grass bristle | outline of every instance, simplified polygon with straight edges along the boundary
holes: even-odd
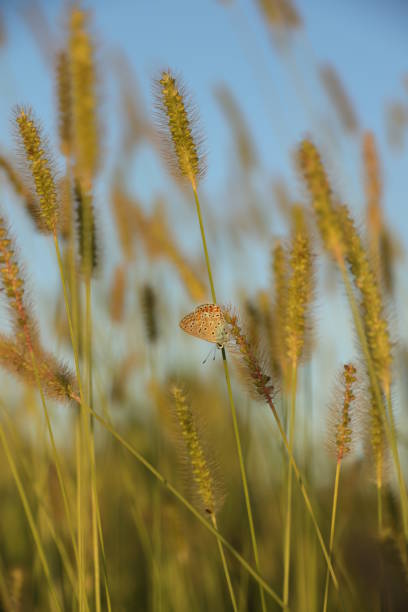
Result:
[[[69,158],[72,148],[72,103],[71,80],[69,58],[67,52],[63,50],[58,53],[56,63],[57,97],[58,95],[58,120],[60,147],[62,154]]]
[[[93,202],[91,194],[85,194],[82,190],[79,182],[75,182],[74,189],[74,195],[76,207],[77,232],[79,244],[79,253],[81,265],[81,271],[85,277],[91,277],[96,271],[98,264],[98,250]]]
[[[155,84],[155,89],[158,113],[157,114],[157,122],[165,157],[174,175],[180,179],[189,181],[195,188],[205,172],[205,161],[203,151],[203,139],[199,131],[197,113],[190,101],[180,80],[173,75],[171,71],[167,70],[162,72]]]
[[[72,128],[76,178],[81,184],[81,188],[87,192],[91,190],[93,181],[100,164],[100,144],[99,139],[100,129],[98,113],[97,78],[94,56],[95,54],[94,45],[89,32],[89,14],[83,10],[78,5],[74,5],[71,10],[69,21],[69,63],[71,80],[72,102]]]
[[[32,178],[38,200],[38,214],[41,219],[41,226],[46,232],[55,233],[58,220],[59,205],[55,180],[55,174],[53,168],[53,163],[40,129],[33,117],[31,110],[20,107],[16,108],[16,122],[18,129],[19,139],[19,143],[28,168]]]
[[[72,394],[77,394],[75,379],[73,375],[68,368],[58,362],[55,357],[45,351],[36,344],[35,351],[35,355],[36,365],[34,366],[32,356],[27,346],[17,342],[3,335],[0,335],[0,363],[3,368],[17,377],[23,382],[37,389],[37,373],[42,390],[47,397],[63,402],[67,402],[72,400]]]
[[[329,433],[329,445],[335,449],[337,461],[341,461],[346,456],[350,453],[353,447],[353,425],[355,418],[354,414],[356,400],[355,389],[357,382],[357,371],[353,363],[343,365],[344,366],[336,386],[330,412]]]
[[[207,515],[212,515],[216,513],[220,506],[220,496],[217,490],[217,484],[214,479],[213,470],[210,465],[203,446],[202,437],[196,418],[189,403],[184,391],[181,387],[174,385],[171,390],[174,402],[174,409],[180,429],[197,494],[202,509]]]

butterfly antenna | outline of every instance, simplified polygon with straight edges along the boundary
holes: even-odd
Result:
[[[213,360],[215,360],[215,347],[212,347],[207,355],[203,361],[202,364],[205,364],[212,353],[213,355]]]

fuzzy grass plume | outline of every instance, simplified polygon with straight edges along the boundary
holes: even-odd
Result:
[[[197,423],[190,405],[186,398],[184,391],[178,386],[174,385],[171,390],[174,402],[174,407],[184,444],[186,448],[191,471],[200,505],[207,514],[214,515],[218,506],[219,508],[219,496],[217,493],[217,486],[202,444],[197,426]]]
[[[310,330],[309,318],[311,301],[313,296],[313,260],[310,242],[303,211],[300,207],[296,207],[293,212],[294,218],[294,228],[289,260],[290,275],[288,280],[285,322],[285,337],[287,357],[292,367],[298,364],[303,354],[307,335]]]
[[[59,206],[58,198],[52,161],[48,152],[39,127],[36,123],[30,110],[19,107],[16,111],[16,123],[18,128],[19,140],[20,145],[33,180],[38,200],[38,214],[41,220],[41,225],[44,230],[49,233],[55,233],[57,227]]]
[[[322,82],[340,121],[346,132],[354,135],[358,129],[358,122],[356,114],[351,101],[337,72],[331,65],[325,65],[320,68],[320,74]]]
[[[192,107],[191,103],[179,79],[175,77],[171,71],[162,71],[161,77],[155,83],[156,96],[158,112],[158,126],[166,158],[173,173],[179,179],[187,179],[195,189],[199,180],[205,173],[205,166],[204,155],[202,151],[203,140],[197,126],[198,120],[196,112]]]
[[[357,381],[357,371],[352,362],[344,365],[340,380],[335,391],[335,397],[331,407],[329,427],[329,444],[335,448],[337,461],[340,461],[350,453],[352,448],[352,434],[353,404],[355,404],[356,398],[354,389]],[[338,400],[341,393],[342,401]]]
[[[63,50],[57,55],[56,64],[57,98],[58,100],[58,126],[61,152],[64,156],[69,157],[72,149],[72,102],[71,81],[69,57],[67,52]]]
[[[310,140],[303,140],[297,151],[296,158],[299,169],[305,181],[312,203],[316,216],[317,223],[324,245],[337,261],[342,257],[343,248],[342,229],[335,208],[332,192],[326,172],[319,153],[315,145]]]
[[[45,395],[51,399],[63,402],[67,402],[72,400],[72,394],[77,394],[76,385],[74,376],[68,368],[60,363],[54,356],[47,352],[37,345],[35,351],[36,366],[34,367],[33,360],[29,350],[23,345],[3,335],[0,335],[0,363],[3,368],[13,374],[26,384],[33,387],[37,388],[37,373],[41,388]]]
[[[72,104],[72,128],[76,178],[80,181],[82,189],[87,192],[91,190],[93,181],[100,164],[100,144],[99,140],[100,128],[98,114],[97,83],[96,70],[94,58],[94,46],[88,30],[89,22],[89,14],[81,9],[78,5],[74,5],[71,10],[69,21],[69,61],[71,80]]]
[[[388,325],[384,312],[384,308],[380,289],[371,266],[365,249],[347,207],[343,205],[337,208],[338,219],[343,229],[343,239],[346,249],[346,258],[350,266],[351,271],[361,295],[360,305],[369,349],[375,371],[381,384],[383,392],[387,395],[391,385],[392,347]]]
[[[25,342],[32,350],[37,340],[36,327],[29,311],[25,296],[25,288],[19,264],[15,254],[15,248],[4,219],[0,216],[0,272],[1,282],[6,295],[14,322],[15,335],[17,342],[23,345]]]
[[[75,182],[74,193],[76,208],[77,234],[78,235],[81,270],[83,274],[86,278],[90,278],[96,271],[98,264],[98,246],[94,210],[92,196],[82,190],[80,182]]]
[[[146,338],[150,344],[154,344],[157,340],[159,335],[157,316],[157,297],[156,293],[151,285],[146,284],[142,287],[141,294],[141,305],[144,318]]]
[[[37,211],[37,205],[35,197],[28,187],[11,162],[3,156],[0,156],[0,167],[6,176],[9,183],[12,187],[15,193],[23,202],[26,210],[28,214],[33,221],[36,227],[41,231],[41,222],[39,219]]]

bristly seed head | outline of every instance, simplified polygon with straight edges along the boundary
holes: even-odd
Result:
[[[334,207],[331,188],[322,162],[318,151],[314,144],[309,140],[305,140],[301,142],[296,155],[298,166],[305,182],[309,193],[316,216],[318,228],[325,246],[336,260],[341,257],[342,249],[342,237],[341,228]]]
[[[18,108],[16,118],[21,144],[24,151],[24,155],[29,167],[35,186],[35,190],[39,200],[39,206],[38,213],[42,221],[42,225],[46,231],[51,233],[55,232],[57,225],[59,205],[58,204],[57,192],[50,157],[46,150],[44,142],[39,128],[36,124],[30,111],[22,108]]]
[[[313,294],[313,264],[310,243],[302,208],[294,207],[294,228],[289,262],[290,276],[288,281],[285,326],[285,336],[287,356],[292,367],[296,366],[302,356],[309,325],[310,306]]]
[[[177,81],[170,71],[164,71],[156,84],[157,96],[157,105],[159,112],[159,130],[165,146],[165,153],[171,168],[179,179],[187,179],[195,189],[198,181],[203,175],[205,171],[204,157],[201,151],[202,141],[197,129],[197,119],[188,102],[182,86]]]
[[[337,420],[335,437],[337,456],[337,460],[339,461],[349,454],[351,449],[352,437],[351,420],[352,422],[351,407],[356,398],[354,394],[353,387],[357,379],[356,374],[356,369],[353,364],[345,364],[342,375],[343,399],[342,409]]]
[[[206,513],[211,515],[215,513],[219,505],[219,501],[216,491],[216,484],[201,441],[201,437],[198,429],[196,419],[182,389],[178,386],[174,385],[171,391],[173,396],[175,411],[181,432],[184,444],[187,450],[188,460],[190,464],[194,483],[197,491],[200,504]]]

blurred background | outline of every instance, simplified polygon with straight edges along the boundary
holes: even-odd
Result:
[[[199,233],[190,200],[170,180],[153,143],[154,101],[152,82],[163,68],[170,67],[181,75],[198,110],[207,154],[207,174],[200,187],[215,266],[220,302],[234,302],[239,288],[252,293],[270,283],[270,250],[274,240],[282,235],[285,224],[284,199],[300,201],[305,195],[294,168],[293,151],[302,137],[311,136],[323,152],[335,192],[363,222],[365,204],[362,135],[365,130],[373,131],[380,151],[384,210],[397,244],[403,249],[408,228],[404,199],[406,158],[405,135],[407,119],[406,27],[408,10],[404,2],[323,2],[312,0],[288,16],[275,18],[273,2],[206,2],[194,7],[190,2],[89,3],[98,69],[98,89],[101,111],[103,166],[96,185],[103,260],[100,274],[110,276],[120,256],[112,226],[110,207],[110,185],[120,162],[126,165],[126,186],[147,212],[152,210],[158,198],[165,198],[166,215],[179,242],[193,257],[200,257]],[[13,108],[16,104],[30,105],[41,123],[54,151],[58,149],[54,54],[63,41],[68,12],[63,2],[36,2],[3,2],[2,7],[2,30],[1,67],[4,89],[0,102],[0,129],[2,150],[15,153],[15,131],[12,126]],[[51,270],[35,238],[29,245],[43,261],[44,267],[33,265],[34,285],[50,292],[56,279],[55,266]],[[178,302],[177,316],[189,307],[174,279],[164,279],[150,268],[159,285],[166,280],[172,288],[169,309]],[[332,325],[325,323],[325,310],[319,302],[323,341],[329,348],[337,344]],[[405,282],[399,283],[399,299],[406,301]],[[257,232],[239,230],[250,219]],[[402,307],[399,334],[404,334],[406,319]],[[4,183],[3,204],[8,207],[10,198]],[[336,309],[336,318],[345,319],[341,308]]]
[[[169,379],[188,380],[201,411],[206,414],[228,491],[224,513],[230,537],[238,548],[250,553],[249,540],[236,535],[242,527],[234,516],[234,502],[242,503],[238,471],[227,456],[234,443],[230,430],[224,439],[226,404],[220,356],[203,364],[208,345],[183,333],[178,325],[182,316],[211,299],[191,189],[174,181],[160,152],[154,82],[167,67],[180,76],[197,111],[207,159],[207,171],[199,190],[218,300],[237,307],[261,353],[269,351],[261,319],[264,305],[273,299],[272,249],[280,242],[288,244],[292,204],[304,205],[312,223],[313,213],[293,158],[300,140],[309,136],[321,151],[336,200],[348,203],[365,236],[369,212],[364,141],[370,131],[378,153],[379,204],[388,242],[392,273],[385,295],[395,349],[395,405],[404,460],[407,440],[406,391],[408,300],[406,275],[408,164],[406,136],[408,124],[408,3],[401,1],[310,0],[296,5],[288,0],[125,1],[96,0],[80,3],[89,14],[89,31],[94,42],[100,134],[101,162],[93,190],[98,246],[98,267],[93,283],[94,382],[99,403],[140,445],[142,450],[171,474],[179,473],[164,449],[169,442],[157,423],[166,428]],[[115,588],[117,610],[150,609],[209,609],[222,591],[220,610],[229,608],[221,571],[213,584],[210,557],[203,576],[203,599],[193,593],[203,567],[195,568],[184,593],[179,583],[172,596],[170,585],[210,544],[199,539],[189,548],[189,533],[194,539],[194,528],[183,525],[174,506],[165,497],[161,520],[175,531],[162,549],[178,550],[177,565],[163,569],[163,592],[150,594],[148,560],[158,552],[155,529],[149,549],[150,528],[156,519],[150,513],[150,485],[143,476],[134,476],[127,464],[116,481],[117,454],[111,441],[102,439],[99,447],[105,480],[102,493]],[[14,122],[16,104],[30,107],[44,130],[59,179],[66,169],[58,137],[56,54],[66,46],[71,3],[55,0],[4,0],[0,5],[0,155],[20,167]],[[327,533],[334,465],[327,461],[327,407],[332,401],[335,375],[346,361],[360,359],[345,293],[317,235],[314,241],[317,287],[313,310],[313,348],[309,362],[301,369],[299,388],[299,457],[316,488],[315,497],[324,507]],[[57,267],[49,239],[35,231],[23,203],[0,164],[1,209],[15,235],[24,274],[45,345],[73,366]],[[283,514],[281,493],[270,485],[280,478],[281,455],[266,409],[253,410],[254,403],[237,378],[233,386],[242,423],[260,533],[267,539],[269,515],[277,534]],[[379,567],[361,570],[377,545],[364,532],[357,552],[352,546],[352,529],[344,549],[345,564],[356,554],[357,590],[347,601],[348,610],[373,610],[373,600],[364,598]],[[296,610],[316,610],[320,586],[310,587],[323,567],[309,529],[296,560],[299,571],[312,556],[316,574],[305,576],[296,593]],[[135,515],[137,551],[117,550],[128,536],[132,519],[122,517],[120,504],[130,492],[135,477],[145,497]],[[20,400],[26,392],[3,376],[4,401],[16,406],[23,447],[34,443]],[[15,544],[2,534],[7,568],[28,567],[26,541]],[[279,576],[280,542],[266,546],[261,555],[268,578]],[[42,609],[31,602],[45,600],[28,569],[22,571],[28,583],[20,610]],[[71,440],[66,434],[71,415],[57,408],[53,413],[57,441],[69,451]],[[402,568],[390,587],[391,610],[405,609],[406,595]],[[350,490],[358,491],[365,446],[362,439],[356,441],[356,463],[349,469]],[[370,506],[375,489],[364,471],[368,498],[350,495],[344,516],[353,515],[353,503]],[[255,587],[242,594],[242,609],[260,609]],[[2,330],[10,330],[10,317],[5,303],[0,306]],[[131,581],[139,558],[146,560],[135,586]],[[271,458],[280,466],[276,473],[272,473]],[[148,320],[154,301],[155,320]],[[137,596],[145,603],[133,608]]]

